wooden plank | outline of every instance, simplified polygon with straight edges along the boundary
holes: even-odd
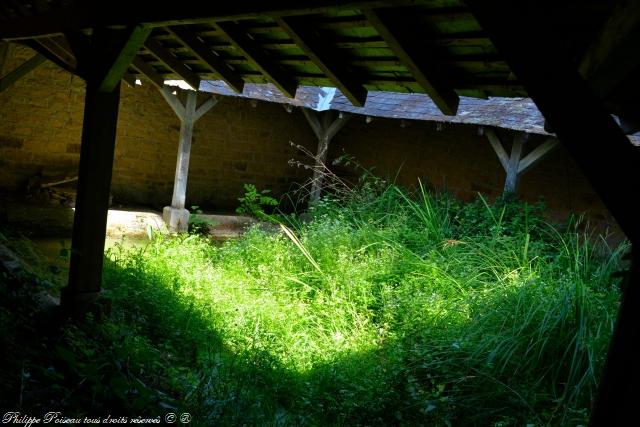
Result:
[[[30,72],[46,61],[46,58],[40,54],[37,54],[31,58],[20,65],[16,68],[5,75],[0,79],[0,93],[2,92],[11,86],[17,81],[28,73]]]
[[[139,57],[134,58],[131,65],[138,71],[150,82],[158,88],[162,90],[164,86],[164,78],[159,74],[155,70],[151,65],[147,63]]]
[[[193,71],[188,68],[170,52],[166,49],[158,42],[152,38],[148,38],[143,45],[165,65],[183,79],[192,89],[196,91],[199,89],[200,79]]]
[[[521,175],[528,171],[529,169],[540,161],[554,150],[559,147],[559,141],[555,138],[549,138],[534,149],[523,158],[520,161],[518,167],[518,174]]]
[[[151,32],[151,27],[144,25],[138,25],[128,30],[121,35],[121,40],[116,41],[116,52],[114,58],[110,67],[107,71],[98,90],[104,92],[111,92],[117,86],[129,67],[132,61],[136,56],[138,52],[147,39]]]
[[[295,0],[283,0],[264,2],[184,2],[178,7],[158,7],[157,0],[112,0],[108,2],[72,2],[64,7],[59,7],[49,13],[34,16],[11,19],[0,26],[0,39],[19,39],[58,34],[68,31],[76,31],[99,27],[136,25],[142,23],[152,24],[154,27],[240,20],[268,16],[286,16],[320,14],[341,9],[354,9],[411,6],[422,4],[438,7],[438,3],[431,0],[309,0],[302,2]]]
[[[295,93],[297,88],[297,82],[289,76],[263,52],[254,40],[250,39],[237,23],[226,22],[221,22],[214,25],[224,36],[231,43],[247,58],[251,65],[257,69],[281,91],[287,96],[291,98],[295,97]]]
[[[504,193],[516,193],[519,180],[518,168],[524,145],[528,137],[527,133],[518,133],[514,138],[511,152],[508,164],[506,170],[506,176],[504,189]]]
[[[354,78],[355,74],[346,67],[346,58],[341,58],[338,52],[330,47],[320,36],[314,33],[309,22],[303,19],[294,17],[284,17],[276,19],[277,24],[292,38],[295,43],[331,81],[349,100],[352,104],[359,107],[363,107],[368,93],[361,83]]]
[[[487,137],[497,156],[505,172],[507,171],[509,162],[509,156],[505,150],[501,142],[492,128],[485,128],[484,132]]]
[[[640,372],[637,368],[640,352],[637,344],[640,340],[640,260],[637,246],[640,242],[640,223],[637,209],[632,201],[640,186],[640,155],[580,74],[550,27],[542,25],[554,11],[541,7],[537,1],[506,2],[498,0],[466,0],[480,24],[489,35],[542,113],[551,124],[558,138],[573,158],[632,243],[634,252],[630,282],[623,287],[624,295],[590,420],[590,426],[628,425],[629,420],[637,417],[637,386],[640,381]]]
[[[244,81],[240,75],[232,69],[203,42],[190,30],[185,26],[171,26],[166,29],[183,43],[198,59],[202,61],[218,75],[220,79],[224,81],[229,87],[237,93],[242,93],[244,86]]]
[[[423,59],[429,53],[424,51],[426,47],[422,47],[420,51],[411,46],[413,35],[407,35],[403,37],[403,32],[396,23],[386,17],[383,11],[370,9],[363,11],[367,19],[384,40],[392,51],[409,71],[421,87],[432,99],[444,115],[456,115],[459,99],[452,86],[443,78],[440,70],[436,70],[433,66],[429,65],[427,60]]]

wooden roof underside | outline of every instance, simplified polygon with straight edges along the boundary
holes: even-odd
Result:
[[[102,26],[129,26],[142,24],[153,30],[129,68],[126,79],[139,78],[161,87],[163,80],[180,79],[197,88],[201,80],[223,80],[233,89],[242,91],[243,82],[274,83],[285,95],[294,96],[297,85],[337,87],[355,106],[363,105],[368,90],[427,93],[445,114],[455,114],[459,95],[483,98],[490,96],[522,97],[528,96],[489,38],[463,3],[458,0],[371,1],[273,1],[257,6],[238,1],[233,6],[211,2],[184,1],[169,8],[147,1],[84,2],[68,0],[0,0],[0,38],[24,43],[70,71],[80,75],[73,51],[89,44],[91,28]],[[575,10],[565,4],[545,26],[558,31],[558,42],[564,45],[577,66],[583,65],[589,46],[597,37],[613,8],[599,3],[581,2],[582,18],[575,20]]]

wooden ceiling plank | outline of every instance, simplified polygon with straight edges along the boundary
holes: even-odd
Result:
[[[133,60],[131,65],[147,79],[151,83],[159,89],[161,90],[164,86],[164,79],[161,75],[157,73],[153,66],[147,63],[139,57],[133,58]]]
[[[244,81],[240,75],[229,67],[227,63],[217,55],[189,29],[185,26],[171,26],[166,28],[171,33],[186,46],[190,49],[191,53],[206,64],[210,68],[233,90],[237,93],[242,93],[244,86]]]
[[[455,115],[459,102],[459,98],[452,87],[443,82],[441,77],[429,66],[421,59],[424,55],[424,47],[420,52],[416,52],[410,48],[409,40],[405,40],[401,38],[399,29],[395,28],[392,22],[384,17],[383,12],[372,9],[365,9],[363,12],[371,24],[384,40],[389,47],[398,58],[409,71],[421,87],[432,99],[444,115]]]
[[[237,24],[230,22],[221,22],[214,25],[218,30],[222,32],[225,38],[248,59],[252,66],[256,68],[287,96],[291,98],[295,97],[295,93],[297,88],[297,83],[294,79],[290,77],[262,51],[256,42],[250,38]]]
[[[339,57],[334,50],[324,41],[310,29],[309,23],[299,18],[291,17],[284,17],[275,19],[279,26],[292,38],[295,43],[349,100],[355,106],[362,107],[366,103],[367,91],[360,82],[353,78],[353,74],[345,66],[346,61]]]
[[[143,45],[165,65],[173,71],[185,81],[190,86],[196,91],[199,89],[200,79],[197,74],[192,71],[188,68],[170,52],[158,42],[152,38],[148,38]]]

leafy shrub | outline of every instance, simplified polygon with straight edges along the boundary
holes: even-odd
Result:
[[[236,213],[250,215],[262,220],[270,219],[270,216],[265,212],[265,208],[278,206],[278,201],[274,198],[268,195],[271,191],[266,189],[259,192],[254,184],[244,184],[245,193],[243,197],[237,198],[241,205],[236,209]]]

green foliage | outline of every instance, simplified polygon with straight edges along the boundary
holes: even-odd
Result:
[[[206,219],[201,216],[203,213],[199,206],[195,205],[191,207],[191,214],[189,220],[188,230],[190,234],[194,234],[201,235],[205,236],[209,234],[209,228],[217,223],[211,220]]]
[[[542,205],[530,206],[515,199],[462,203],[445,194],[431,195],[420,182],[414,192],[378,182],[328,196],[314,206],[310,223],[293,220],[278,233],[254,226],[241,239],[216,246],[198,235],[158,236],[144,249],[117,248],[108,253],[104,276],[105,293],[113,302],[113,313],[107,321],[69,330],[41,368],[48,376],[30,368],[25,394],[45,384],[61,392],[63,409],[88,412],[115,408],[121,414],[164,413],[175,406],[192,414],[197,425],[480,425],[585,425],[614,324],[620,296],[618,282],[611,274],[622,268],[621,255],[628,247],[609,248],[603,240],[579,233],[575,228],[559,231],[544,221]],[[26,400],[23,409],[35,406]]]
[[[262,220],[266,220],[270,219],[270,215],[265,212],[265,208],[273,208],[278,206],[278,201],[274,198],[268,195],[271,191],[266,189],[259,192],[254,184],[244,184],[245,193],[243,197],[237,198],[241,205],[236,209],[236,213],[249,215]]]

